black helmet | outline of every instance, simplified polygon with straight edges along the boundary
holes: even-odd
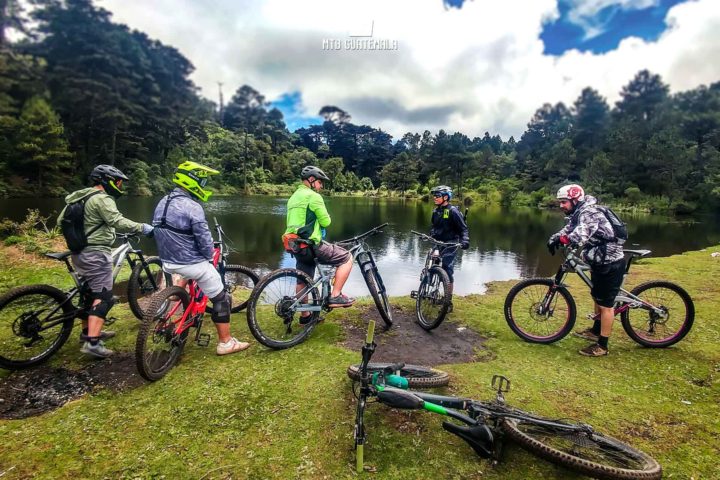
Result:
[[[102,185],[106,193],[116,198],[124,194],[125,193],[122,187],[122,182],[130,179],[117,168],[113,166],[105,164],[95,166],[90,175],[90,180],[95,185]]]
[[[319,168],[315,166],[310,165],[303,168],[301,172],[301,179],[306,180],[311,176],[324,181],[330,181],[330,178]]]
[[[434,197],[435,195],[442,196],[447,195],[449,200],[451,199],[453,194],[452,189],[452,188],[446,185],[440,185],[431,189],[431,193]]]

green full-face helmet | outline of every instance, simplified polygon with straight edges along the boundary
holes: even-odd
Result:
[[[212,192],[204,188],[207,184],[209,176],[219,174],[219,171],[213,169],[192,161],[186,161],[178,166],[174,175],[173,182],[186,190],[205,203],[211,196]]]

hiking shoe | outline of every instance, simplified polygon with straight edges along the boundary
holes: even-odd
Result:
[[[332,308],[344,308],[352,306],[355,301],[355,299],[342,294],[334,297],[330,297],[328,300],[328,306]]]
[[[83,353],[98,359],[103,359],[107,358],[113,354],[113,351],[105,347],[102,341],[99,341],[96,345],[92,345],[89,341],[85,341],[82,346],[80,350]]]
[[[309,324],[311,322],[313,317],[312,312],[311,314],[303,316],[304,315],[300,315],[299,322],[299,324],[304,326],[305,325]]]
[[[101,331],[100,333],[99,340],[103,341],[112,338],[116,336],[116,332],[114,331]],[[81,333],[79,339],[79,343],[82,343],[87,342],[89,337]]]
[[[577,331],[573,332],[573,335],[580,338],[594,342],[597,342],[599,339],[599,335],[595,334],[592,330],[590,327],[586,329],[581,331]]]
[[[250,347],[250,343],[240,341],[233,337],[229,341],[220,343],[220,341],[217,345],[216,351],[217,355],[226,355],[235,353],[246,349]]]
[[[448,308],[446,313],[448,314],[453,312],[454,308],[452,300],[449,304]]]
[[[598,344],[594,343],[578,351],[580,354],[585,356],[596,357],[608,355],[609,351],[608,349],[604,348]]]

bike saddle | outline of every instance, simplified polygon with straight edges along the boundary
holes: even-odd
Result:
[[[628,254],[634,257],[644,257],[650,254],[652,252],[649,250],[645,250],[641,249],[637,250],[629,249],[625,249],[624,248],[623,253]]]
[[[61,261],[65,260],[65,259],[71,255],[72,255],[72,251],[67,251],[63,252],[46,253],[45,256],[51,258]]]
[[[445,430],[458,436],[468,443],[475,452],[480,456],[484,458],[494,458],[493,446],[494,442],[494,437],[489,427],[485,424],[481,424],[474,426],[464,426],[445,421],[442,425]]]

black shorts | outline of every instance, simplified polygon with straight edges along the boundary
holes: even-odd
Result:
[[[601,306],[610,308],[614,306],[615,297],[616,297],[622,284],[625,271],[625,260],[621,259],[608,264],[596,265],[591,266],[591,279],[593,286],[591,290],[591,294],[596,303]]]
[[[320,264],[326,265],[339,266],[347,262],[351,255],[349,251],[336,245],[325,242],[320,243],[322,244],[302,249],[300,253],[294,255],[296,259],[296,268],[306,273],[312,278],[315,272],[315,266],[314,258],[316,257]]]

